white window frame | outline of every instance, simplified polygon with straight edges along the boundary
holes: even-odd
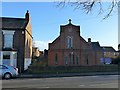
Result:
[[[4,39],[4,48],[12,48],[13,46],[13,36],[15,31],[11,30],[13,31],[9,30],[1,30],[3,31]],[[11,41],[7,39],[10,39],[11,37]]]

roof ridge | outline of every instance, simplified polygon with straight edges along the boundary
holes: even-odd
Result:
[[[108,48],[106,47],[113,48],[112,46],[100,46],[103,47],[105,47]]]
[[[25,18],[21,18],[13,17],[0,17],[0,18],[5,19],[20,19],[25,20]]]

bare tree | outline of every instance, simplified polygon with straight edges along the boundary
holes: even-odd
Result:
[[[105,10],[104,11],[103,4],[106,3],[101,1],[103,0],[74,0],[74,3],[73,0],[63,0],[61,1],[57,4],[57,7],[61,7],[64,8],[64,7],[69,5],[74,7],[74,10],[79,9],[80,9],[84,10],[87,14],[91,12],[95,6],[95,4],[98,8],[97,7],[98,11],[98,15],[101,14],[103,14]],[[117,0],[110,0],[110,2],[108,2],[109,4],[107,9],[106,12],[105,16],[102,18],[104,19],[108,18],[112,13],[114,10],[114,9],[118,7],[118,3]]]

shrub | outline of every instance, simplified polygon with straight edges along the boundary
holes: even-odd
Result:
[[[117,58],[113,59],[112,60],[112,64],[120,64],[120,57]]]

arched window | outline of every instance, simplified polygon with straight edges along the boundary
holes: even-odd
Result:
[[[56,52],[55,57],[55,64],[58,64],[58,56]]]
[[[88,58],[88,54],[86,54],[85,57],[85,61],[88,66],[89,63]]]
[[[68,56],[66,54],[65,59],[65,65],[68,65]]]
[[[74,55],[74,53],[72,56],[73,64],[75,64]]]
[[[69,36],[67,38],[67,48],[69,48],[69,49],[73,48],[73,38]]]
[[[76,56],[76,64],[79,64],[79,56]]]
[[[75,64],[74,56],[73,52],[69,54],[70,62],[70,64]]]

